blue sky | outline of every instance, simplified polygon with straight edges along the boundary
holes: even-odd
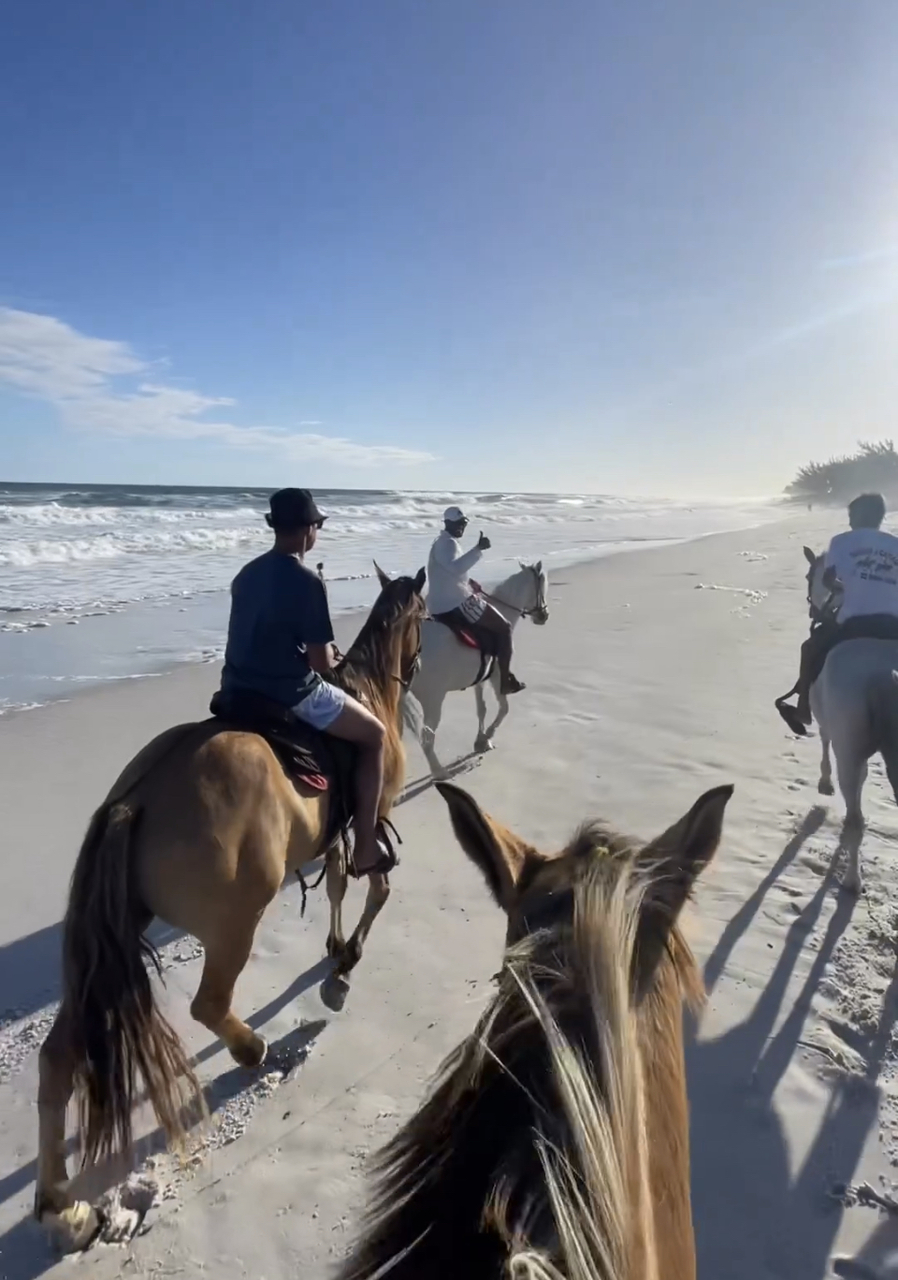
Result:
[[[802,461],[898,432],[898,6],[891,0],[687,0],[610,5],[596,0],[254,0],[151,0],[8,0],[0,57],[0,478],[17,479],[590,490],[681,495],[777,492]]]

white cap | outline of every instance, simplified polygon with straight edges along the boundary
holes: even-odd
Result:
[[[448,524],[458,523],[466,519],[461,509],[456,506],[449,506],[444,513],[444,522]]]

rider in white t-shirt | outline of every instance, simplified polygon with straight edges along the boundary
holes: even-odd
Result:
[[[853,526],[850,530],[833,537],[826,556],[826,572],[841,584],[843,592],[838,618],[840,626],[853,617],[888,614],[898,617],[898,538],[878,527]]]
[[[880,529],[886,513],[885,501],[879,493],[862,494],[851,502],[848,509],[850,529],[832,539],[825,558],[824,583],[830,587],[841,586],[842,594],[837,616],[815,628],[802,646],[797,709],[777,704],[790,727],[801,733],[811,722],[810,689],[822,672],[827,656],[835,644],[854,638],[898,639],[898,538]]]

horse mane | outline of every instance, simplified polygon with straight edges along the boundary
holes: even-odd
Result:
[[[384,785],[381,798],[380,817],[388,815],[403,785],[405,770],[405,751],[401,740],[400,697],[403,691],[399,662],[405,635],[405,628],[411,620],[418,622],[424,615],[424,606],[413,579],[401,576],[385,584],[353,644],[331,677],[338,685],[364,705],[380,720],[386,731],[384,762]]]
[[[342,1280],[372,1280],[388,1273],[392,1280],[456,1280],[508,1275],[523,1280],[624,1280],[644,1161],[644,1092],[639,1030],[640,1007],[633,1008],[641,905],[648,882],[626,842],[596,825],[582,828],[556,863],[569,865],[566,883],[548,895],[553,919],[507,949],[496,994],[473,1031],[444,1061],[427,1100],[373,1162],[374,1192],[359,1241],[340,1274]],[[672,991],[692,995],[700,981],[690,951],[674,927],[664,956],[678,980]],[[587,849],[607,855],[589,858],[572,886],[569,857]],[[647,1016],[654,1016],[654,990],[646,995]]]
[[[393,692],[397,653],[402,643],[402,630],[397,626],[405,617],[423,616],[423,606],[414,591],[411,578],[396,578],[382,589],[358,635],[334,673],[335,681],[347,691],[375,704],[375,709],[384,699],[384,694]],[[406,588],[404,592],[396,588]]]

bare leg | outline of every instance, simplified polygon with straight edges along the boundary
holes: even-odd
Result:
[[[225,1042],[232,1056],[240,1065],[250,1068],[259,1066],[267,1054],[267,1041],[233,1014],[231,1007],[235,985],[249,958],[255,931],[263,911],[257,911],[247,920],[245,916],[237,919],[231,916],[222,921],[220,929],[214,938],[202,940],[205,950],[205,960],[201,982],[191,1006],[192,1016]]]
[[[383,785],[385,729],[374,715],[354,699],[348,698],[344,709],[327,731],[334,736],[354,743],[359,749],[355,778],[354,857],[357,872],[364,873],[369,868],[376,866],[381,856],[375,833]]]

